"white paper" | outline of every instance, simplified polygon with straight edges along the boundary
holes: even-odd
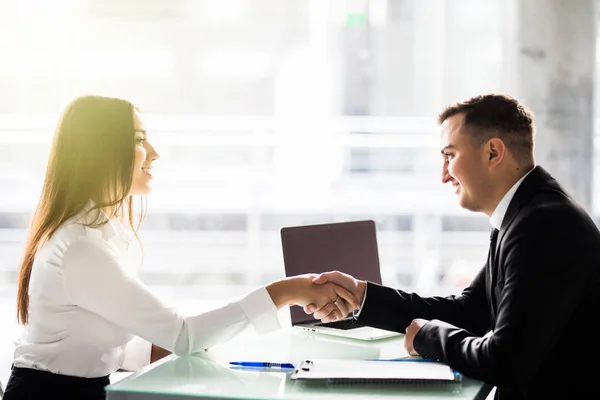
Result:
[[[455,381],[455,375],[452,369],[447,365],[441,363],[416,361],[379,361],[357,360],[331,359],[313,359],[306,361],[304,359],[293,373],[292,379],[355,379],[392,380],[396,379],[401,380],[438,380]]]

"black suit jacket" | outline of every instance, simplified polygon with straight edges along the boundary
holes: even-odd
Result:
[[[569,398],[600,397],[600,381],[596,381],[600,358],[600,337],[598,329],[600,312],[600,233],[595,223],[583,209],[574,202],[548,173],[538,166],[522,182],[511,201],[499,232],[494,266],[487,263],[470,284],[459,296],[427,297],[368,283],[367,295],[358,319],[358,323],[403,332],[415,317],[430,320],[415,336],[414,347],[419,354],[445,362],[465,375],[497,386],[496,399],[516,399],[553,398],[565,393]]]

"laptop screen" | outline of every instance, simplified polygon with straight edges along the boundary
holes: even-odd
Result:
[[[360,280],[367,280],[381,285],[381,277],[375,223],[371,220],[365,220],[322,224],[285,227],[281,229],[282,250],[286,277],[309,273],[318,273],[336,270],[349,274]],[[311,315],[305,313],[301,307],[290,306],[292,324],[315,321]]]

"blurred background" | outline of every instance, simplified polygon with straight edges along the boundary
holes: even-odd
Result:
[[[598,217],[596,118],[600,115],[593,96],[597,90],[596,1],[590,0],[137,0],[0,0],[0,327],[0,380],[6,382],[10,366],[15,323],[16,277],[28,223],[39,198],[50,142],[59,114],[70,100],[85,93],[127,98],[142,110],[151,141],[161,155],[154,170],[154,190],[148,197],[148,215],[140,234],[145,249],[141,278],[168,301],[192,313],[284,276],[279,231],[282,226],[365,219],[376,220],[383,281],[387,284],[423,294],[458,294],[486,260],[490,224],[486,216],[461,210],[450,187],[442,185],[436,116],[446,105],[486,92],[506,92],[522,100],[536,113],[536,160],[558,178],[594,217]]]

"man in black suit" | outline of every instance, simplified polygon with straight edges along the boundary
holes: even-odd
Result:
[[[443,165],[442,183],[452,183],[462,208],[487,214],[493,227],[488,261],[461,295],[445,297],[426,297],[358,280],[337,271],[321,274],[315,283],[333,282],[342,286],[362,300],[357,319],[357,323],[405,333],[405,347],[410,354],[437,359],[466,375],[497,387],[496,399],[581,398],[600,398],[600,388],[595,380],[600,358],[600,338],[596,337],[600,307],[600,233],[592,219],[541,166],[536,166],[533,153],[534,124],[532,114],[513,97],[493,94],[476,97],[449,107],[440,114]],[[330,304],[319,310],[308,305],[304,310],[325,321],[335,319],[334,307]]]

